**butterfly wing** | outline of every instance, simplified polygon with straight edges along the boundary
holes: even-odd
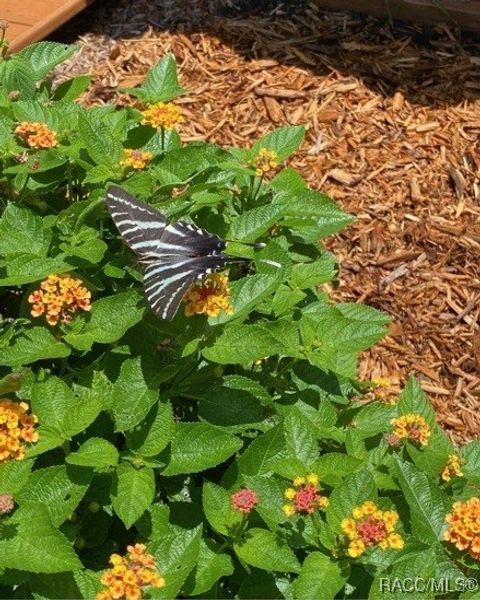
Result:
[[[118,229],[128,246],[143,258],[156,258],[163,259],[176,256],[200,256],[212,254],[220,254],[225,247],[225,242],[218,237],[192,224],[181,222],[167,224],[165,217],[159,211],[135,198],[117,186],[110,186],[107,192],[107,204],[113,220]]]
[[[173,319],[187,290],[195,280],[224,267],[232,261],[222,254],[189,258],[178,257],[168,261],[153,261],[147,265],[144,276],[144,285],[146,298],[154,313],[161,318],[168,320]]]

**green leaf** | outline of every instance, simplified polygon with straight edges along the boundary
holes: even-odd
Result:
[[[251,209],[244,212],[231,223],[227,238],[231,240],[238,240],[244,242],[255,242],[261,236],[268,231],[271,226],[277,222],[283,211],[282,205],[269,204]]]
[[[200,548],[196,566],[189,579],[184,586],[183,593],[188,596],[193,595],[198,595],[209,591],[216,582],[222,577],[227,577],[233,573],[234,569],[231,557],[219,550],[219,547],[212,543],[201,540]]]
[[[268,133],[257,141],[254,145],[252,149],[257,154],[261,148],[266,148],[276,152],[279,161],[283,161],[295,151],[300,146],[303,141],[305,133],[304,127],[298,126],[288,126],[284,127],[278,128]]]
[[[6,375],[0,379],[0,395],[8,394],[9,393],[18,391],[21,387],[22,383],[22,374],[13,372]]]
[[[54,67],[70,58],[77,50],[76,45],[68,45],[59,43],[42,41],[30,45],[14,56],[25,58],[29,62],[33,71],[35,80],[40,80],[51,71]]]
[[[112,132],[107,126],[104,121],[99,118],[98,115],[92,112],[84,112],[79,115],[79,131],[85,147],[89,155],[95,164],[113,166],[118,164],[123,156],[123,149],[121,143],[112,136]]]
[[[61,254],[54,257],[39,257],[29,254],[21,254],[8,259],[7,268],[7,277],[0,278],[0,286],[4,287],[9,286],[22,285],[44,279],[52,273],[62,274],[73,267],[65,259],[65,255]]]
[[[430,427],[434,427],[436,424],[436,419],[435,412],[422,389],[419,382],[414,377],[410,377],[404,389],[400,395],[398,405],[398,414],[401,415],[412,413],[418,414],[424,417],[427,423]]]
[[[152,408],[145,419],[137,426],[127,434],[127,446],[138,455],[148,457],[153,456],[159,453],[166,447],[172,436],[174,431],[174,424],[172,407],[170,402],[158,402]]]
[[[3,346],[0,344],[0,366],[18,367],[36,362],[36,361],[41,360],[67,357],[70,353],[70,349],[64,344],[56,339],[45,327],[31,327],[33,328],[23,330],[15,335],[8,346]]]
[[[346,583],[348,570],[344,567],[343,571],[340,563],[319,552],[313,552],[306,557],[298,577],[290,586],[290,590],[296,600],[309,600],[313,598],[322,598],[322,600],[333,600]]]
[[[277,478],[270,475],[263,475],[259,476],[243,476],[243,483],[249,488],[254,490],[258,498],[258,503],[254,510],[263,520],[272,531],[276,531],[280,523],[284,523],[286,518],[282,508],[285,503],[284,493],[287,486]]]
[[[66,537],[52,526],[46,507],[41,504],[19,508],[12,517],[8,524],[15,526],[15,535],[8,539],[0,539],[0,567],[21,570],[26,570],[32,573],[56,573],[80,569],[82,565]]]
[[[86,493],[92,477],[92,471],[74,466],[58,465],[35,470],[31,475],[27,483],[16,497],[18,504],[23,507],[27,507],[32,504],[40,503],[44,504],[50,516],[52,524],[58,527],[71,515]]]
[[[112,394],[113,402],[112,410],[114,418],[116,431],[127,431],[131,429],[144,419],[158,398],[158,387],[149,385],[144,376],[140,357],[125,360],[121,367],[120,374],[114,385]]]
[[[397,478],[410,510],[412,534],[419,540],[427,544],[433,544],[439,540],[445,523],[445,510],[442,495],[437,485],[429,481],[426,475],[409,463],[403,461],[396,455],[394,464],[395,468],[393,475]]]
[[[222,487],[205,479],[203,486],[203,509],[206,517],[210,525],[218,532],[224,535],[231,535],[233,530],[242,522],[242,514],[233,510],[231,506],[230,497],[230,493]]]
[[[51,238],[51,233],[49,229],[44,228],[43,219],[35,214],[28,208],[16,205],[9,202],[0,219],[0,255],[8,257],[18,254],[30,254],[36,256],[45,256],[50,244]]]
[[[168,600],[176,598],[185,580],[194,567],[198,559],[200,548],[202,527],[199,526],[193,529],[183,529],[177,526],[171,533],[164,535],[159,541],[152,543],[148,551],[154,554],[160,572],[165,574],[166,582],[165,587],[158,589],[152,589],[149,593],[152,598],[156,598]]]
[[[296,356],[298,352],[299,340],[297,329],[293,324],[285,321],[272,322],[259,324],[233,326],[225,329],[215,341],[213,345],[204,349],[203,354],[206,359],[222,364],[242,364],[252,362],[256,360],[277,354],[283,354]]]
[[[241,455],[236,466],[239,474],[252,476],[270,473],[272,470],[271,466],[278,458],[283,456],[285,445],[285,440],[282,426],[278,425],[256,438]]]
[[[271,404],[271,398],[264,388],[257,382],[246,377],[238,375],[231,375],[223,378],[199,394],[200,398],[199,405],[199,417],[215,425],[228,426],[245,425],[262,421],[265,416],[265,411],[262,405]]]
[[[343,482],[334,489],[329,499],[329,504],[326,512],[328,525],[333,532],[340,533],[340,524],[343,519],[350,516],[352,509],[367,500],[375,500],[376,492],[375,482],[371,473],[368,470],[364,469],[345,478]]]
[[[35,600],[63,600],[67,598],[78,598],[83,597],[78,587],[73,572],[67,573],[45,574],[31,574],[29,580],[29,587],[34,596]]]
[[[330,281],[335,277],[336,271],[336,260],[331,254],[326,252],[318,259],[309,263],[300,263],[293,266],[290,281],[292,287],[303,289],[311,288]]]
[[[331,452],[320,455],[315,461],[312,469],[319,477],[321,482],[333,486],[337,485],[347,476],[353,474],[361,468],[363,464],[362,461],[352,456],[338,452]]]
[[[137,521],[153,502],[155,491],[155,483],[153,470],[149,468],[145,468],[137,469],[128,463],[121,463],[116,470],[116,478],[112,492],[112,505],[115,512],[122,521],[127,529],[128,529]]]
[[[0,77],[3,85],[8,92],[18,92],[23,100],[31,98],[35,95],[36,88],[35,83],[35,73],[28,59],[19,55],[13,56],[2,60],[3,74],[0,70]]]
[[[168,476],[186,473],[196,473],[215,466],[223,462],[243,446],[240,439],[220,429],[204,423],[177,423],[171,443],[169,462],[162,474]]]
[[[110,443],[102,438],[92,437],[82,444],[78,450],[66,456],[66,462],[70,464],[89,467],[109,467],[117,464],[119,459],[119,454],[117,449]]]
[[[297,304],[305,298],[306,294],[299,289],[292,290],[287,286],[283,284],[278,286],[272,301],[271,306],[273,314],[278,317],[287,313]]]
[[[234,549],[238,557],[243,561],[252,566],[268,571],[292,572],[297,573],[300,571],[300,565],[294,553],[287,544],[274,534],[267,530],[257,528],[253,528],[248,530],[243,543],[234,543]]]
[[[89,75],[79,75],[63,82],[56,87],[53,97],[55,101],[71,102],[77,98],[87,90],[93,78]]]
[[[461,459],[461,469],[466,479],[471,482],[478,485],[480,484],[480,439],[476,439],[461,447],[459,451],[459,455]]]
[[[74,578],[83,598],[94,598],[98,592],[100,592],[102,587],[98,575],[95,571],[91,571],[86,569],[81,569],[83,570],[78,570],[73,573]]]
[[[288,414],[284,421],[284,425],[286,444],[286,449],[290,457],[295,458],[305,465],[305,469],[310,469],[313,462],[318,455],[318,445],[316,431],[314,427],[308,419],[298,410],[294,407]]]
[[[166,102],[179,95],[184,93],[184,89],[180,86],[178,82],[176,65],[174,56],[169,54],[160,61],[153,67],[149,71],[141,88],[142,92],[142,97],[146,102],[153,103],[162,101]]]
[[[127,331],[142,319],[145,308],[140,305],[141,298],[137,292],[131,290],[111,296],[102,298],[93,303],[89,319],[86,323],[82,333],[72,333],[64,336],[65,341],[80,350],[90,350],[93,342],[108,344],[118,341]]]
[[[17,495],[27,482],[33,465],[32,460],[24,460],[20,461],[11,461],[0,465],[0,494],[8,494]]]

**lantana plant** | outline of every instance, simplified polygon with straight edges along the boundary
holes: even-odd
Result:
[[[224,148],[208,142],[182,142],[182,110],[176,100],[182,93],[173,56],[166,56],[150,70],[141,86],[121,91],[132,96],[131,104],[86,107],[76,101],[91,83],[85,74],[53,86],[50,72],[75,53],[75,47],[42,41],[0,61],[0,596],[22,598],[288,598],[379,598],[383,582],[416,578],[444,581],[460,593],[477,580],[480,551],[480,448],[478,439],[458,449],[438,425],[432,408],[416,379],[410,379],[398,397],[386,392],[389,382],[358,381],[357,356],[386,335],[389,317],[363,304],[331,302],[324,285],[338,279],[337,260],[321,245],[324,238],[340,231],[352,221],[329,196],[309,188],[300,174],[288,165],[288,159],[303,142],[305,131],[300,125],[275,129],[243,148]],[[156,318],[143,297],[142,266],[114,227],[104,201],[112,183],[161,211],[169,221],[191,222],[227,241],[227,254],[246,259],[196,282],[188,291],[173,321]]]

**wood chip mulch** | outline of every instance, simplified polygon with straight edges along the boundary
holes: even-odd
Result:
[[[386,312],[393,318],[389,336],[362,356],[361,370],[363,378],[386,377],[402,384],[410,373],[418,377],[435,405],[439,421],[457,442],[478,437],[480,430],[480,42],[447,26],[395,25],[350,13],[325,11],[313,6],[287,13],[281,6],[269,13],[222,17],[204,2],[101,0],[61,32],[62,39],[79,42],[80,52],[58,73],[59,78],[82,72],[92,72],[96,81],[82,101],[98,104],[115,98],[114,87],[138,85],[149,67],[170,50],[177,57],[182,83],[190,93],[178,100],[187,118],[181,129],[183,141],[202,139],[223,144],[246,146],[270,128],[287,124],[306,124],[308,131],[304,145],[290,163],[307,178],[311,185],[333,196],[357,220],[343,233],[326,241],[340,262],[339,287],[331,290],[335,300],[365,302]]]

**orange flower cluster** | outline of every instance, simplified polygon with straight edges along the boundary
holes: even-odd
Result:
[[[443,480],[448,482],[453,477],[462,477],[463,475],[462,470],[461,472],[460,457],[455,453],[450,455],[446,464],[442,472],[441,476]]]
[[[143,118],[141,122],[142,124],[149,125],[155,128],[173,129],[175,125],[183,120],[181,109],[172,103],[158,102],[147,107],[142,113]]]
[[[287,488],[284,493],[285,498],[291,501],[283,506],[283,511],[288,518],[296,513],[313,514],[318,508],[324,508],[328,506],[328,498],[319,494],[319,477],[315,474],[311,474],[306,477],[298,477],[293,480],[293,488]]]
[[[54,326],[60,320],[64,323],[69,323],[72,319],[72,315],[80,309],[88,312],[91,308],[90,300],[91,296],[90,291],[82,285],[82,281],[65,275],[60,276],[54,275],[49,275],[46,280],[42,281],[39,288],[29,295],[28,302],[32,304],[31,316],[38,317],[44,314],[49,325]]]
[[[258,499],[255,491],[249,488],[244,488],[231,495],[230,499],[231,503],[233,509],[246,514],[250,513],[255,507],[258,503]]]
[[[278,163],[278,156],[276,152],[272,150],[265,148],[261,148],[256,156],[253,160],[253,165],[255,168],[255,172],[257,176],[262,177],[269,172],[273,170],[277,167]]]
[[[352,516],[342,520],[341,527],[348,540],[348,547],[347,552],[352,558],[356,558],[362,555],[368,547],[377,546],[384,550],[388,548],[397,549],[402,549],[404,545],[404,541],[400,534],[395,532],[395,527],[399,517],[397,511],[385,511],[379,510],[375,502],[371,501],[366,501],[360,506],[355,507],[352,511]]]
[[[430,428],[424,418],[424,417],[418,414],[413,414],[406,414],[391,420],[391,424],[394,426],[393,435],[400,439],[406,439],[418,443],[423,446],[427,445],[431,432]]]
[[[47,148],[54,147],[58,145],[55,132],[51,131],[45,123],[39,122],[28,122],[24,121],[17,126],[14,132],[19,137],[32,148],[38,149],[39,148]]]
[[[138,600],[143,597],[142,590],[148,587],[157,588],[161,588],[165,586],[165,579],[158,573],[155,560],[153,556],[145,552],[146,548],[144,544],[137,544],[127,546],[127,555],[123,557],[117,554],[110,555],[110,562],[113,567],[109,569],[101,576],[101,583],[108,588],[97,594],[96,600],[114,600],[124,598],[127,600]]]
[[[473,559],[480,560],[480,499],[475,496],[465,501],[458,501],[453,504],[452,512],[447,514],[445,519],[449,526],[444,534],[444,539],[454,544],[458,550],[467,552]]]
[[[185,308],[185,312],[186,316],[191,316],[195,314],[205,314],[212,317],[218,316],[221,311],[225,311],[228,315],[233,314],[233,307],[230,302],[230,292],[228,275],[215,273],[207,276],[204,280],[193,283],[184,296]]]
[[[30,406],[24,402],[17,403],[7,399],[0,399],[0,464],[13,459],[18,460],[22,460],[25,456],[25,444],[37,442],[39,438],[39,433],[34,429],[38,421],[36,416],[32,414],[26,414]]]
[[[124,158],[120,163],[122,166],[129,167],[136,170],[141,170],[145,168],[149,164],[153,157],[152,153],[148,151],[144,151],[136,149],[124,149]]]

